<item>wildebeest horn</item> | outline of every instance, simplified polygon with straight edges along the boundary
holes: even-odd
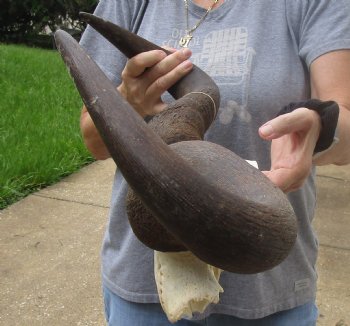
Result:
[[[293,210],[284,194],[261,173],[232,152],[218,145],[199,140],[178,142],[169,146],[150,128],[122,97],[104,74],[70,35],[59,30],[55,35],[57,46],[75,81],[76,85],[93,120],[112,156],[130,186],[159,222],[182,246],[207,263],[225,270],[238,273],[256,273],[272,268],[285,259],[293,245],[296,237],[296,223]],[[194,92],[185,79],[177,83],[173,92],[175,97],[183,96],[176,101],[163,113],[174,117],[179,112],[190,115],[184,108],[190,108],[197,119],[203,119],[199,112],[214,119],[215,113],[210,113],[218,106],[217,88],[208,76],[202,85],[202,79],[194,78]],[[133,44],[143,50],[145,40],[133,34]],[[128,42],[129,32],[119,29],[121,42]],[[188,80],[202,72],[196,67],[188,76]],[[200,130],[198,138],[206,131]],[[176,119],[172,122],[176,129]],[[206,93],[208,89],[212,90],[210,94]]]
[[[219,106],[219,91],[216,85],[210,77],[201,70],[194,66],[192,72],[170,88],[168,91],[175,99],[179,99],[185,95],[190,96],[182,101],[176,101],[166,110],[156,116],[149,125],[167,144],[188,140],[201,140],[204,134],[216,116],[216,110]],[[132,189],[129,187],[126,203],[127,212],[130,224],[135,234],[143,243],[149,247],[159,251],[178,251],[185,250],[184,246],[171,236],[165,227],[164,228],[146,207]],[[142,52],[159,49],[169,54],[172,53],[144,39],[139,38],[138,36],[110,22],[88,13],[81,12],[80,15],[83,20],[88,23],[121,51],[126,57],[130,58]],[[196,102],[195,105],[191,105],[191,100]]]

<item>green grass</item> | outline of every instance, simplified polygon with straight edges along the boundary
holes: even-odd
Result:
[[[53,183],[77,170],[82,166],[93,160],[83,145],[79,129],[79,119],[82,102],[66,69],[58,53],[55,51],[0,44],[0,209],[1,209],[36,190]]]

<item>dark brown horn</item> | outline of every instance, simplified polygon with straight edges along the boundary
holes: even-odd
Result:
[[[219,91],[216,85],[208,75],[195,66],[190,74],[186,76],[168,90],[168,91],[176,100],[188,94],[186,99],[175,102],[151,121],[150,126],[167,144],[188,140],[202,140],[205,132],[213,121],[216,115],[216,110],[219,106]],[[129,188],[126,203],[127,212],[130,224],[136,236],[146,245],[154,250],[163,251],[174,251],[185,250],[184,246],[177,242],[145,206],[131,188]],[[99,17],[87,13],[81,12],[80,17],[89,24],[122,52],[126,57],[130,58],[142,52],[158,49],[170,54],[172,53],[114,24]],[[207,103],[212,99],[213,103]],[[203,97],[203,93],[208,95]],[[195,102],[194,106],[191,102]]]
[[[190,93],[189,97],[184,100],[175,102],[160,114],[155,117],[149,125],[167,144],[188,140],[198,140],[203,138],[204,134],[214,119],[216,114],[216,108],[219,107],[219,91],[216,85],[208,75],[196,67],[194,67],[191,73],[173,86],[168,91],[176,100],[185,95]],[[134,233],[145,245],[155,250],[162,251],[174,251],[185,250],[184,246],[171,236],[168,232],[145,206],[131,188],[129,188],[126,200],[126,206],[128,218]],[[81,12],[80,17],[89,24],[122,52],[126,57],[130,58],[142,52],[158,49],[170,54],[170,52],[114,24],[99,17],[87,13]],[[205,102],[210,98],[204,97],[202,93],[208,94],[215,102],[209,107]],[[196,105],[191,105],[191,100],[197,102]],[[197,83],[199,79],[202,83]]]
[[[152,131],[115,89],[113,85],[98,67],[86,54],[73,38],[64,32],[58,31],[55,35],[57,46],[70,72],[95,124],[118,167],[131,187],[162,225],[173,235],[176,240],[202,260],[212,265],[228,271],[239,273],[256,273],[272,268],[281,262],[288,254],[296,239],[296,223],[293,210],[284,194],[277,188],[262,174],[236,155],[220,146],[202,141],[188,141],[176,143],[171,146],[166,145],[156,133]],[[213,101],[207,95],[193,94],[197,97],[205,98],[204,105],[213,108]],[[195,80],[196,89],[206,89],[208,85],[201,85],[201,80]],[[193,98],[184,94],[191,106],[196,104]],[[184,88],[179,83],[179,95]],[[185,101],[184,97],[178,101]]]
[[[170,52],[144,39],[133,33],[99,17],[88,13],[81,12],[80,17],[89,24],[121,51],[126,57],[130,58],[140,53],[152,50],[161,50],[170,55]],[[217,108],[219,107],[219,91],[216,85],[208,75],[198,67],[194,66],[191,73],[186,76],[179,82],[172,86],[168,91],[176,100],[191,92],[207,90],[214,100]],[[197,83],[200,79],[201,83]]]

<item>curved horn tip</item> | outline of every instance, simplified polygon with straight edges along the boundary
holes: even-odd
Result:
[[[59,46],[62,42],[63,38],[67,37],[66,36],[66,32],[63,30],[59,29],[54,32],[54,39],[57,47],[59,50]]]
[[[88,19],[92,16],[94,15],[86,12],[81,11],[80,13],[79,11],[79,18],[80,16],[83,20]]]

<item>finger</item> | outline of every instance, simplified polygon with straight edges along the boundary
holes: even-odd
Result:
[[[177,66],[172,70],[165,75],[162,76],[155,80],[155,81],[147,90],[145,95],[149,98],[159,98],[167,90],[183,77],[190,72],[193,67],[192,61],[186,60]]]
[[[178,49],[168,46],[162,46],[162,48],[172,53],[176,52],[177,50]]]
[[[270,180],[273,183],[278,187],[284,192],[287,193],[299,189],[304,183],[310,172],[310,170],[308,169],[303,170],[295,168],[291,169],[287,168],[280,168],[275,170],[267,171],[262,171]]]
[[[167,56],[165,52],[161,50],[152,50],[154,51],[149,51],[141,53],[135,56],[128,60],[124,69],[122,73],[122,78],[125,79],[130,78],[134,78],[140,76],[146,69],[151,67],[155,65]]]
[[[277,169],[279,170],[269,171],[262,171],[270,180],[270,181],[274,184],[284,192],[286,193],[290,190],[292,185],[295,183],[284,169]]]
[[[186,48],[175,52],[169,55],[155,65],[150,70],[145,73],[145,78],[147,78],[148,79],[150,84],[152,83],[162,76],[168,73],[172,70],[174,69],[183,62],[189,59],[192,54],[191,50],[190,50]]]
[[[259,128],[259,135],[264,139],[268,140],[275,139],[287,134],[300,131],[307,130],[313,125],[318,125],[320,129],[321,124],[319,115],[315,111],[305,108],[299,108],[290,113],[284,114],[277,117],[269,121]]]

